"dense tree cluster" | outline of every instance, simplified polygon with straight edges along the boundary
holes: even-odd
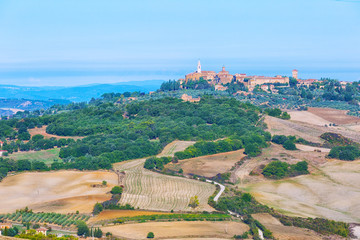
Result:
[[[26,142],[22,141],[19,140],[15,141],[4,142],[2,149],[8,151],[6,152],[11,153],[21,151],[28,151],[33,150],[37,151],[42,150],[51,149],[55,147],[62,147],[70,144],[76,142],[72,139],[58,139],[58,140],[55,138],[45,139],[43,135],[38,134],[33,136],[30,140]]]
[[[237,150],[243,148],[243,144],[241,140],[233,139],[224,139],[226,140],[221,140],[213,142],[214,141],[206,142],[204,141],[195,143],[194,145],[187,148],[183,151],[177,152],[175,153],[175,157],[180,160],[185,159],[201,156],[214,154],[222,152],[225,152]]]
[[[7,176],[8,172],[15,171],[20,171],[18,172],[25,171],[48,171],[49,167],[43,162],[37,161],[30,162],[29,160],[21,160],[15,161],[11,159],[4,158],[0,158],[0,180]]]
[[[274,134],[271,141],[277,144],[281,144],[286,150],[295,150],[297,149],[295,143],[297,140],[295,136],[276,135],[275,135]]]
[[[229,94],[233,94],[239,91],[247,91],[249,90],[245,87],[244,83],[238,82],[232,82],[230,83],[225,84],[226,88],[227,86],[227,90],[226,90]]]
[[[199,103],[190,103],[174,98],[167,97],[155,100],[136,101],[123,104],[112,103],[126,94],[103,94],[103,99],[94,99],[88,104],[73,104],[53,108],[54,114],[45,114],[41,116],[32,116],[20,120],[16,118],[0,121],[0,130],[4,137],[19,139],[15,141],[5,141],[3,148],[9,152],[48,149],[61,146],[60,155],[62,162],[54,162],[51,167],[41,166],[36,162],[32,163],[26,170],[67,169],[110,169],[112,163],[132,159],[153,156],[159,153],[164,146],[175,139],[183,140],[210,141],[206,143],[199,143],[195,145],[205,154],[234,150],[245,146],[245,151],[250,155],[260,154],[260,148],[267,146],[265,142],[269,135],[254,125],[259,119],[259,109],[253,105],[228,98],[217,98],[210,96],[203,96]],[[46,139],[40,135],[36,135],[30,138],[28,129],[47,125],[46,132],[63,136],[87,136],[83,139],[76,140],[70,139]],[[17,171],[18,167],[4,166],[1,171],[4,176],[6,171]],[[214,146],[212,141],[229,136],[229,139],[219,141],[215,143],[215,149],[210,149]]]
[[[235,196],[230,196],[222,197],[217,201],[219,202],[210,202],[217,210],[227,212],[227,210],[243,215],[264,212],[269,212],[270,210],[268,207],[259,203],[248,193],[239,192],[235,192]]]
[[[310,218],[292,217],[277,213],[273,213],[274,216],[280,220],[280,222],[286,226],[295,226],[297,227],[310,229],[315,231],[321,234],[336,234],[344,237],[348,237],[350,233],[350,227],[348,223],[340,222],[335,221],[321,218]]]
[[[144,166],[144,168],[151,170],[154,169],[160,170],[160,171],[164,169],[164,166],[168,163],[172,161],[172,158],[170,157],[163,157],[159,158],[155,157],[151,157],[151,158],[146,159]]]
[[[336,158],[342,160],[352,161],[356,159],[360,158],[360,151],[359,147],[350,145],[346,146],[337,146],[331,149],[330,153],[327,155],[332,158]]]
[[[290,115],[286,112],[282,112],[280,109],[276,108],[267,108],[269,109],[265,109],[265,113],[269,115],[270,116],[271,116],[283,119],[288,120],[290,119]]]
[[[290,164],[276,160],[271,162],[267,165],[265,167],[262,172],[263,175],[268,178],[275,179],[280,179],[286,177],[292,177],[309,173],[308,170],[308,164],[306,161],[302,161],[295,164]]]
[[[214,89],[214,86],[209,83],[208,81],[201,78],[200,79],[200,80],[195,81],[191,80],[187,80],[189,81],[183,83],[183,88],[188,89],[200,89],[198,90],[205,89]]]
[[[255,106],[245,103],[241,103],[233,99],[217,99],[210,97],[205,97],[198,103],[190,103],[171,98],[130,103],[124,108],[108,103],[77,110],[52,116],[48,128],[51,133],[64,134],[64,126],[71,126],[72,130],[68,131],[69,135],[85,133],[91,136],[85,138],[69,144],[67,147],[63,147],[60,152],[60,157],[64,159],[64,163],[54,163],[51,167],[55,169],[66,168],[89,169],[110,168],[112,163],[132,159],[155,155],[160,152],[163,146],[176,139],[185,140],[213,140],[227,136],[242,136],[250,132],[258,132],[265,135],[263,131],[258,128],[254,127],[254,123],[259,119],[258,110]],[[226,141],[220,142],[226,152],[228,147]],[[128,118],[123,118],[122,114],[116,113],[126,111]],[[259,141],[254,138],[251,142]],[[265,139],[259,135],[258,138]]]
[[[170,80],[161,84],[160,89],[162,91],[175,91],[180,89],[180,82],[178,82],[180,81]]]
[[[261,152],[261,148],[267,147],[266,141],[270,140],[271,137],[268,132],[259,131],[259,133],[250,133],[249,135],[245,135],[240,137],[236,136],[222,140],[217,141],[205,142],[204,141],[195,143],[194,145],[189,147],[185,150],[180,152],[175,152],[175,157],[180,160],[185,159],[201,156],[214,154],[224,152],[234,151],[245,147],[245,153],[250,156],[258,156]]]

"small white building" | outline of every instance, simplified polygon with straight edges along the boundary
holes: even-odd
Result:
[[[46,236],[47,234],[48,229],[43,227],[41,227],[37,229],[36,230],[37,233],[41,233]]]

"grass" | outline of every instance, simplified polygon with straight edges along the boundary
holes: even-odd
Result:
[[[14,153],[9,155],[9,158],[16,160],[14,161],[23,160],[28,160],[32,162],[33,161],[39,161],[43,162],[48,165],[49,165],[55,161],[53,160],[62,161],[59,157],[60,148],[53,148],[55,149],[43,150],[39,151],[19,152]]]
[[[227,214],[213,213],[198,213],[192,214],[186,213],[188,214],[173,214],[151,215],[146,215],[129,217],[125,217],[117,218],[118,219],[112,222],[116,223],[133,222],[159,221],[178,221],[182,220],[187,221],[223,221],[230,220],[231,216]]]

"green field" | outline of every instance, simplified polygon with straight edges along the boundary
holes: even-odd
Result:
[[[49,165],[55,161],[53,160],[62,161],[59,157],[59,154],[60,148],[54,148],[56,149],[43,150],[39,151],[19,152],[14,153],[9,155],[9,158],[16,160],[24,160],[26,159],[30,161],[41,161],[48,165]]]

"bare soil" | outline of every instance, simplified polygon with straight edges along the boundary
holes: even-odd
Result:
[[[310,123],[288,120],[284,120],[268,116],[266,116],[265,121],[268,127],[268,131],[273,135],[292,135],[303,138],[309,141],[317,143],[323,143],[325,140],[320,139],[320,135],[326,132],[331,132],[340,134],[356,142],[360,143],[360,133],[359,135],[360,128],[358,128],[354,125],[348,125],[334,126],[328,127],[316,125]]]
[[[308,112],[320,117],[321,118],[325,119],[325,120],[338,125],[347,124],[355,124],[359,123],[360,125],[360,118],[353,116],[347,115],[348,110],[340,110],[328,108],[308,108]]]
[[[170,163],[166,165],[166,169],[167,168],[177,171],[181,168],[186,175],[190,174],[194,174],[207,177],[212,177],[220,173],[224,173],[228,171],[238,162],[245,156],[244,149],[230,152],[222,153],[211,155],[198,157],[189,159],[181,160],[177,163]]]
[[[129,210],[104,210],[98,215],[93,218],[90,219],[90,222],[97,222],[102,220],[117,219],[115,218],[126,217],[142,216],[149,215],[156,215],[171,214],[169,213],[163,212],[149,211]]]
[[[32,136],[39,134],[44,136],[44,138],[49,138],[64,139],[68,139],[70,138],[75,140],[84,138],[85,137],[75,136],[74,137],[68,136],[60,136],[46,133],[46,125],[45,125],[40,128],[35,127],[37,128],[29,129],[30,136],[31,135]]]
[[[76,212],[77,210],[83,213],[90,213],[95,203],[104,201],[110,199],[111,195],[109,192],[112,187],[116,185],[118,179],[116,174],[108,171],[93,171],[89,172],[71,171],[59,171],[55,172],[40,172],[22,173],[12,176],[6,177],[0,184],[0,213],[10,213],[27,206],[35,211],[66,213]],[[109,184],[104,188],[95,188],[90,185],[101,184],[104,179]]]
[[[146,239],[148,232],[153,232],[156,238],[169,239],[180,238],[189,239],[193,239],[206,237],[209,239],[231,239],[235,235],[241,234],[250,229],[246,224],[237,222],[209,222],[205,221],[197,222],[190,222],[182,221],[180,222],[152,222],[120,225],[105,227],[101,228],[103,232],[110,232],[117,237],[129,239]]]
[[[322,152],[329,153],[331,149],[327,148],[317,147],[307,146],[309,145],[296,144],[296,146],[299,150],[309,152],[320,152],[318,151]]]
[[[266,180],[245,184],[242,186],[253,194],[258,201],[288,214],[297,216],[308,217],[321,217],[339,221],[360,223],[360,207],[358,203],[360,202],[360,187],[358,183],[360,182],[360,160],[352,162],[348,162],[336,160],[329,160],[329,161],[316,167],[318,169],[309,175],[304,175],[293,178],[285,179],[276,181]]]
[[[288,113],[290,114],[291,118],[292,121],[296,121],[303,122],[311,124],[321,126],[328,125],[333,122],[331,122],[322,118],[319,116],[311,112],[307,111],[289,111]]]

